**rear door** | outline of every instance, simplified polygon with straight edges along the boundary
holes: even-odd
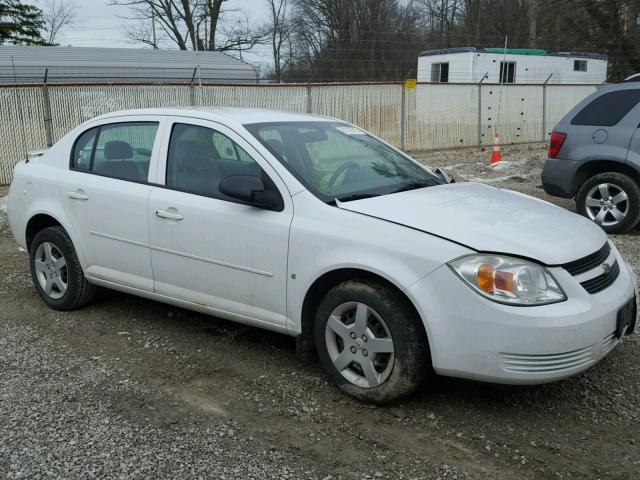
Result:
[[[163,119],[155,116],[135,116],[96,125],[80,134],[73,146],[69,169],[62,173],[59,182],[59,194],[81,244],[87,264],[85,272],[87,276],[148,291],[154,290],[149,245],[148,212],[148,201],[152,188],[149,183],[149,176],[155,177],[155,164]]]
[[[289,233],[293,212],[291,197],[279,176],[251,145],[232,130],[220,124],[203,120],[176,118],[169,120],[166,129],[168,142],[164,145],[159,164],[157,183],[165,186],[153,188],[149,203],[151,253],[156,293],[211,309],[213,313],[233,319],[279,329],[286,325],[286,282]],[[283,200],[283,210],[271,211],[243,204],[220,193],[217,187],[222,179],[234,175],[257,175],[277,189]]]

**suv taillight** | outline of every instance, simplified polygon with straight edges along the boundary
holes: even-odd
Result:
[[[549,149],[548,154],[549,158],[556,158],[561,148],[567,137],[567,134],[562,132],[552,132],[550,139]]]

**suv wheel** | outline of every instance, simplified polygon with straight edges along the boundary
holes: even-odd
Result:
[[[375,403],[384,403],[407,395],[415,390],[422,382],[430,366],[428,343],[419,319],[394,290],[374,282],[353,280],[342,283],[330,290],[320,304],[316,316],[314,337],[321,365],[343,391],[360,400]]]
[[[595,222],[608,233],[623,233],[635,227],[640,220],[640,188],[636,182],[626,175],[615,172],[606,172],[592,177],[585,182],[579,190],[576,199],[576,205],[579,213]]]
[[[30,266],[32,278],[39,295],[48,306],[57,310],[72,310],[86,305],[92,301],[98,289],[87,281],[84,275],[73,244],[66,231],[61,227],[50,227],[42,230],[35,235],[30,250]]]

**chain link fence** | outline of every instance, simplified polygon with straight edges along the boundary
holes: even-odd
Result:
[[[200,85],[194,84],[156,85],[106,85],[96,84],[74,85],[7,85],[0,87],[0,184],[10,183],[15,162],[25,158],[26,151],[45,148],[80,123],[102,113],[131,108],[183,106],[212,106],[253,107],[318,114],[346,120],[374,133],[397,147],[410,151],[491,145],[496,131],[501,134],[502,144],[546,141],[555,123],[574,105],[596,89],[596,85],[503,85],[481,84],[419,84],[409,90],[401,83],[369,83],[365,84],[270,84]]]

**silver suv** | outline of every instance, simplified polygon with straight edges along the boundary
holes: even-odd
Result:
[[[594,221],[609,233],[625,232],[635,227],[640,220],[640,100],[640,77],[632,77],[626,81],[601,88],[578,104],[555,127],[550,140],[549,154],[542,173],[543,189],[550,195],[567,198],[575,197],[578,212]]]

